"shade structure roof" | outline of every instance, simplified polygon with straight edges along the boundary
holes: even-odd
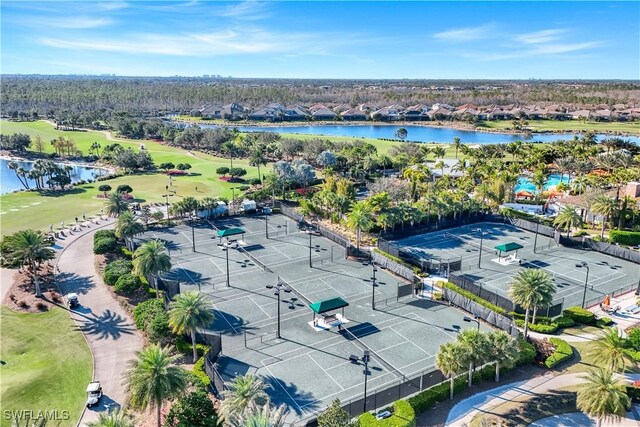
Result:
[[[228,229],[222,230],[218,230],[217,235],[219,238],[226,237],[242,234],[246,233],[244,232],[246,231],[240,228],[230,228]]]
[[[523,247],[523,246],[517,243],[513,242],[509,242],[509,243],[502,244],[495,246],[495,249],[502,252],[508,252],[520,249],[524,248]]]
[[[319,301],[309,304],[309,307],[317,314],[319,314],[338,309],[345,307],[349,305],[345,300],[339,297]]]

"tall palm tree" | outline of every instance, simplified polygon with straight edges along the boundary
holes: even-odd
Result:
[[[42,292],[40,286],[38,267],[40,263],[55,258],[55,252],[50,248],[50,244],[46,241],[44,232],[28,229],[19,231],[11,235],[5,237],[2,246],[3,252],[2,256],[11,261],[11,264],[27,265],[33,276],[36,297],[42,297]]]
[[[227,383],[227,389],[223,391],[224,399],[222,403],[221,410],[226,419],[242,414],[251,404],[260,405],[264,404],[268,399],[266,391],[266,386],[260,377],[249,374],[236,376],[231,382]]]
[[[583,221],[581,215],[577,211],[575,206],[571,205],[565,205],[560,211],[553,222],[554,226],[567,229],[567,238],[570,235],[572,228],[578,227],[582,225]]]
[[[110,413],[101,412],[97,421],[90,422],[86,425],[89,427],[134,427],[133,421],[128,417],[120,410],[116,410]]]
[[[273,406],[268,402],[261,406],[254,403],[249,405],[244,412],[235,415],[229,419],[227,421],[231,427],[283,427],[285,422],[286,408],[284,403],[277,407]]]
[[[574,163],[573,159],[572,159],[568,157],[565,157],[561,158],[555,159],[553,163],[555,168],[560,174],[560,182],[563,182],[563,178],[566,171],[567,173],[572,167]]]
[[[577,393],[577,408],[591,417],[595,417],[598,421],[598,426],[601,426],[603,420],[612,421],[619,421],[626,415],[627,409],[630,405],[630,400],[626,393],[626,389],[623,383],[619,379],[615,378],[613,371],[607,368],[596,367],[580,378],[587,380],[580,387]]]
[[[552,299],[556,289],[552,278],[546,271],[539,269],[523,269],[514,278],[508,291],[509,295],[514,303],[518,304],[525,309],[525,316],[524,335],[526,340],[528,335],[529,319],[530,312],[540,301]]]
[[[137,353],[137,358],[129,362],[129,368],[125,373],[125,382],[127,390],[130,394],[130,402],[133,407],[145,410],[149,407],[156,409],[157,427],[161,427],[161,408],[164,401],[177,397],[184,392],[188,383],[187,371],[176,365],[181,355],[171,355],[170,347],[163,347],[153,344]]]
[[[474,329],[466,329],[457,336],[457,342],[463,350],[464,357],[461,359],[469,365],[469,372],[468,383],[470,387],[472,383],[473,372],[476,367],[487,361],[489,354],[489,343],[486,335]]]
[[[372,228],[374,224],[373,217],[370,207],[364,202],[357,202],[352,205],[351,211],[347,217],[347,226],[356,231],[356,238],[357,250],[359,253],[360,247],[361,231],[367,231]]]
[[[613,327],[606,330],[601,331],[600,337],[596,340],[592,341],[590,356],[592,356],[595,362],[615,371],[624,371],[629,366],[635,365],[635,361],[625,350],[626,341],[621,334],[617,327]]]
[[[258,171],[258,179],[261,180],[260,167],[266,165],[268,160],[266,156],[264,147],[258,146],[252,150],[249,156],[249,165],[257,167]]]
[[[29,189],[29,187],[28,182],[26,176],[26,172],[25,174],[21,173],[25,170],[15,161],[10,161],[7,165],[9,169],[14,171],[16,175],[16,176],[20,182],[25,188],[25,189]]]
[[[462,145],[459,137],[454,137],[452,146],[455,148],[455,155],[456,161],[458,158],[458,152],[460,148],[461,144]]]
[[[107,200],[105,207],[105,213],[110,216],[116,217],[129,210],[129,203],[123,198],[121,194],[115,192],[110,194]]]
[[[438,350],[435,360],[435,365],[450,381],[450,399],[453,399],[455,382],[455,376],[462,372],[466,366],[465,360],[464,350],[460,344],[456,342],[450,342],[441,345]]]
[[[495,381],[499,383],[500,373],[500,367],[503,366],[507,367],[512,365],[515,361],[518,354],[518,350],[516,341],[504,331],[496,331],[489,334],[488,339],[489,359],[496,361],[496,368]]]
[[[170,304],[169,315],[169,325],[175,334],[183,334],[190,333],[193,350],[193,358],[194,364],[197,359],[196,338],[196,329],[205,327],[213,322],[215,318],[211,301],[201,293],[196,291],[188,291],[177,295]]]
[[[445,154],[446,154],[446,150],[443,146],[432,147],[431,151],[434,155],[435,160],[436,159],[440,158],[440,159],[444,158]]]
[[[132,237],[143,232],[144,232],[144,225],[137,221],[135,217],[131,211],[127,211],[118,216],[118,217],[115,229],[116,236],[123,239]]]
[[[617,210],[618,206],[614,198],[608,196],[603,194],[595,198],[591,206],[591,211],[594,213],[602,216],[601,238],[604,238],[604,234],[606,223]]]
[[[159,240],[152,240],[142,245],[134,252],[132,261],[134,273],[140,276],[148,277],[150,275],[156,276],[161,273],[168,272],[171,268],[171,261],[163,242]],[[156,293],[158,297],[157,288],[157,283],[154,279],[154,285],[156,289]]]

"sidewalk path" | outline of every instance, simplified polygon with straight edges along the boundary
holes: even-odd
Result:
[[[96,227],[61,244],[63,248],[59,255],[57,263],[60,270],[57,281],[63,294],[75,292],[79,295],[80,307],[71,312],[72,317],[85,335],[93,356],[94,366],[93,378],[101,381],[104,395],[100,405],[84,411],[79,425],[84,425],[88,422],[98,420],[98,412],[124,404],[126,397],[123,374],[127,367],[127,362],[135,357],[135,352],[143,348],[143,338],[126,312],[114,298],[95,270],[93,248],[93,235],[98,228],[113,227],[113,219],[100,227]]]
[[[546,374],[529,380],[512,383],[483,392],[479,393],[464,400],[455,405],[450,411],[444,426],[460,427],[469,425],[474,417],[482,413],[492,413],[504,403],[526,400],[529,396],[545,394],[551,390],[555,390],[578,384],[582,381],[579,377],[585,373],[579,373],[555,375],[550,371]],[[546,418],[538,421],[546,424],[531,424],[540,427],[546,427],[563,425],[572,426],[588,426],[596,424],[580,413],[566,415]],[[611,426],[640,426],[638,409],[634,406],[633,410],[629,413],[627,418],[620,423],[607,424]],[[638,379],[638,374],[625,374],[625,379],[630,382]],[[585,417],[589,421],[585,424],[580,418]],[[563,417],[567,417],[566,424],[561,424],[566,421]]]

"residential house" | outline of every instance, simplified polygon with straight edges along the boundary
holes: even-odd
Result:
[[[283,113],[285,107],[278,103],[271,103],[264,107],[262,107],[250,113],[247,117],[249,120],[262,121],[281,121]]]
[[[237,103],[230,103],[221,107],[221,114],[223,119],[230,120],[237,120],[241,119],[245,117],[247,112],[245,108],[241,105]]]
[[[286,108],[282,109],[281,120],[283,121],[304,121],[309,119],[310,114],[304,107],[300,106],[295,106]]]
[[[367,113],[366,113],[358,108],[352,108],[347,110],[340,113],[340,115],[344,121],[363,121],[367,120],[368,116]]]
[[[312,119],[318,121],[332,121],[337,118],[337,114],[325,106],[321,104],[312,105],[309,109]]]
[[[429,116],[427,114],[429,108],[423,104],[419,104],[407,107],[403,112],[403,116],[404,120],[411,121],[420,121],[429,120]]]
[[[590,113],[592,114],[588,117],[592,120],[597,121],[610,121],[612,118],[612,114],[611,110],[607,109],[600,109]]]
[[[588,119],[591,113],[589,110],[583,109],[579,110],[571,111],[567,113],[570,119],[575,120],[577,120]]]
[[[402,115],[403,107],[396,105],[390,105],[392,106],[385,107],[371,113],[371,119],[378,121],[400,121],[403,117]]]

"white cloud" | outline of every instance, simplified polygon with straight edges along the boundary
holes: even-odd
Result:
[[[108,18],[97,18],[76,16],[72,18],[63,18],[57,19],[49,18],[45,20],[42,20],[40,25],[66,29],[87,29],[107,26],[112,24],[115,22]]]
[[[601,41],[588,41],[590,42],[572,43],[562,43],[539,45],[535,45],[527,49],[521,49],[502,52],[495,52],[495,48],[492,52],[481,53],[483,52],[475,52],[462,55],[467,58],[483,61],[496,61],[512,59],[538,57],[586,51],[606,45]]]
[[[267,2],[260,2],[253,0],[247,0],[229,6],[223,10],[217,13],[217,15],[239,20],[258,20],[263,19],[269,16],[266,10],[268,6]]]
[[[113,1],[111,2],[102,2],[98,3],[93,6],[99,10],[108,11],[110,11],[121,10],[126,8],[130,5],[124,1]]]
[[[460,42],[476,40],[486,38],[490,36],[493,30],[493,25],[488,25],[481,25],[483,26],[461,28],[449,30],[433,34],[433,38],[443,41],[452,42]]]
[[[558,39],[560,34],[566,33],[566,30],[560,29],[549,29],[535,32],[516,35],[515,40],[527,44],[534,44],[547,43]]]

